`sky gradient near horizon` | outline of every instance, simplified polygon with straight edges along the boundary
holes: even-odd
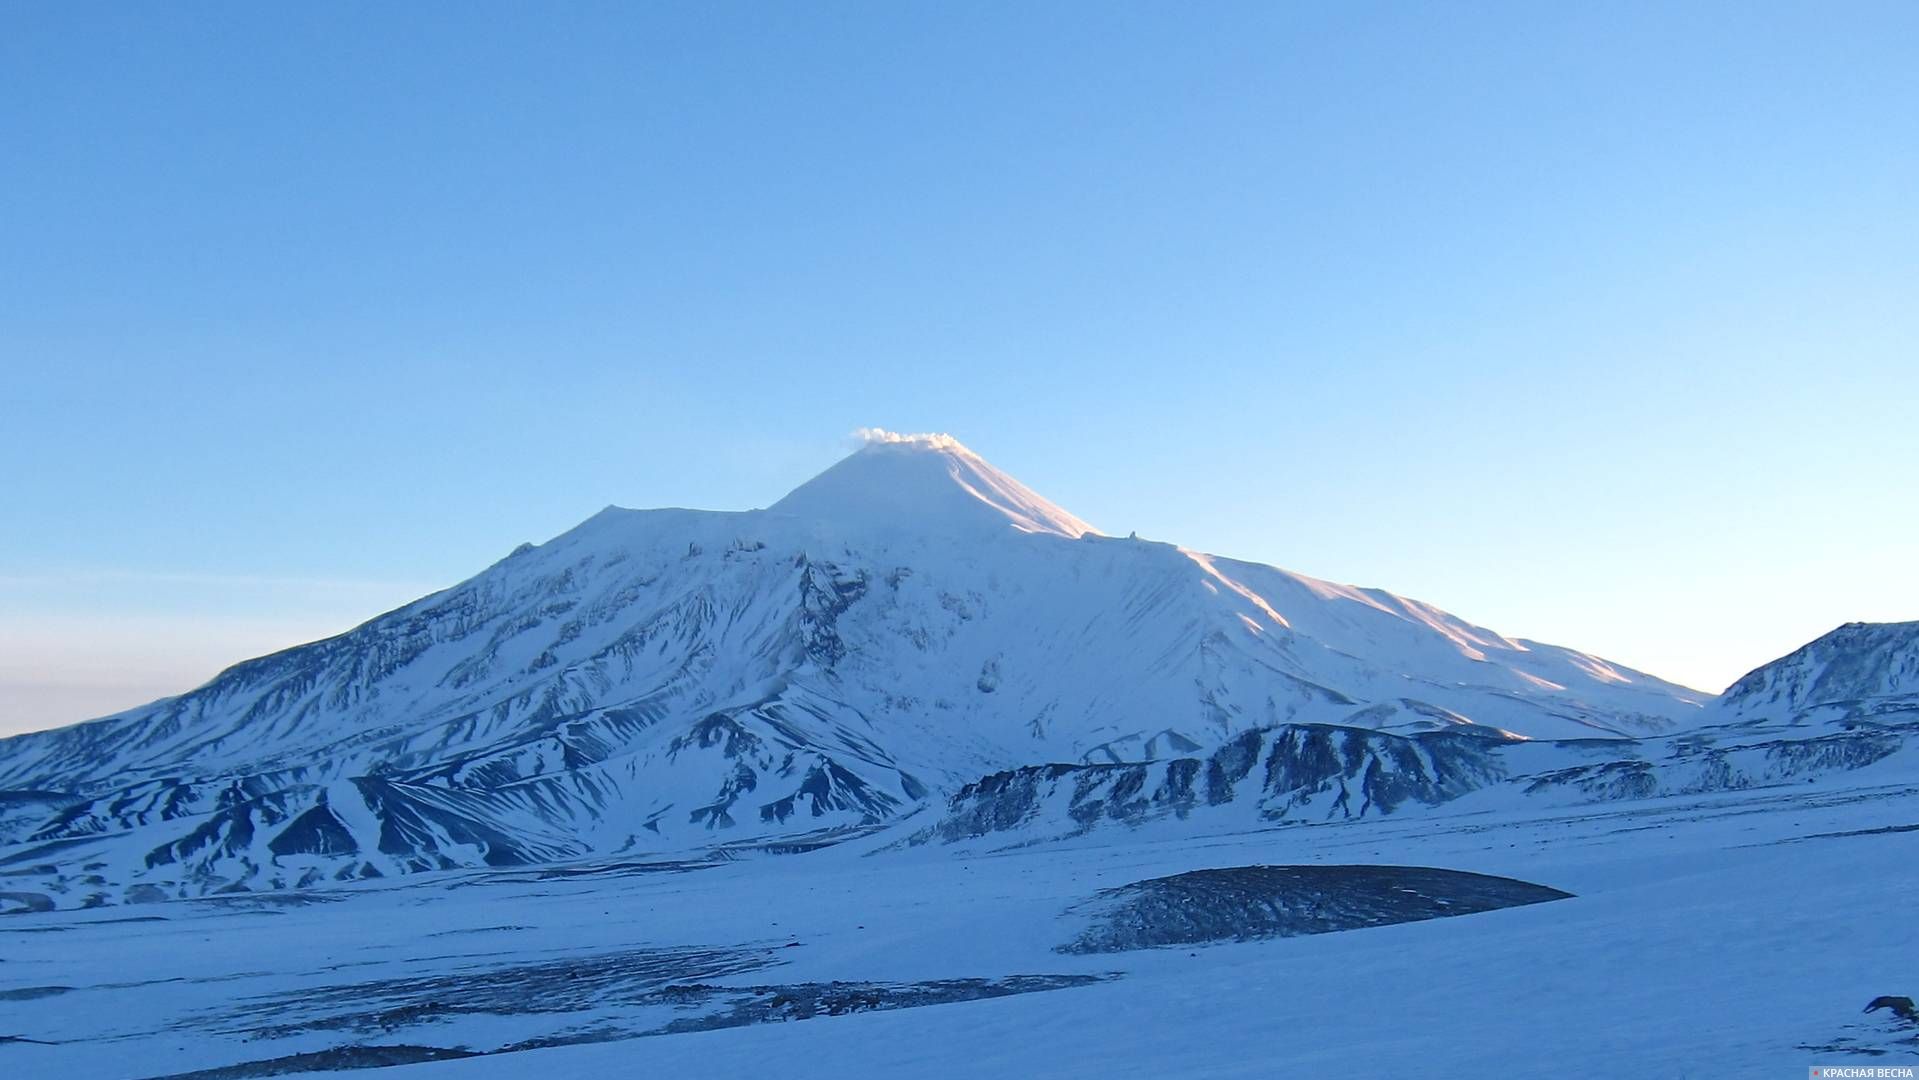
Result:
[[[0,5],[0,507],[0,734],[68,723],[190,688],[234,660],[341,630],[568,528],[605,504],[762,507],[851,449],[853,428],[946,431],[1093,525],[1404,593],[1508,634],[1565,644],[1709,690],[1843,622],[1919,619],[1919,422],[1919,5],[1857,4],[629,5]]]

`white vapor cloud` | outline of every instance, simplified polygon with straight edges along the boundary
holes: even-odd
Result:
[[[965,451],[965,447],[952,435],[943,433],[902,433],[876,427],[861,427],[852,433],[854,439],[863,445],[884,444],[902,444],[922,446],[935,449]]]

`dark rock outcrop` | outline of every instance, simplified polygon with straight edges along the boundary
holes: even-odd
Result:
[[[1060,952],[1099,953],[1154,947],[1317,934],[1460,915],[1570,898],[1571,894],[1520,880],[1438,868],[1364,865],[1305,865],[1301,866],[1251,866],[1198,870],[1134,883],[1103,891],[1071,911],[1090,920],[1080,934]]]

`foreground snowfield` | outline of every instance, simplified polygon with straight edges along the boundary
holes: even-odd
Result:
[[[1218,815],[988,854],[889,847],[890,832],[826,850],[671,871],[597,864],[602,872],[565,876],[525,869],[425,875],[307,896],[247,896],[13,917],[0,930],[0,1033],[45,1041],[0,1043],[0,1072],[17,1077],[151,1077],[347,1046],[408,1045],[486,1051],[528,1040],[607,1039],[357,1074],[459,1080],[530,1076],[1270,1076],[1305,1071],[1355,1076],[1557,1075],[1683,1077],[1801,1076],[1806,1065],[1919,1062],[1901,1029],[1859,1009],[1873,996],[1914,991],[1919,889],[1919,775],[1890,761],[1822,783],[1574,808],[1505,807],[1316,825],[1261,826]],[[1093,955],[1059,954],[1074,919],[1062,911],[1100,889],[1190,869],[1266,863],[1415,864],[1509,876],[1575,893],[1572,900],[1314,936]],[[715,1005],[661,1003],[657,987],[894,984],[1034,975],[1115,975],[1086,985],[979,1000],[632,1038]]]

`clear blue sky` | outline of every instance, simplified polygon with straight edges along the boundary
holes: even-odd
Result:
[[[1919,618],[1919,4],[1454,4],[69,5],[11,2],[0,9],[0,731],[73,721],[197,683],[227,661],[332,631],[478,570],[522,540],[548,538],[604,505],[763,506],[843,453],[856,426],[948,431],[1094,524],[1416,596],[1506,632],[1569,644],[1710,689],[1846,619]]]

